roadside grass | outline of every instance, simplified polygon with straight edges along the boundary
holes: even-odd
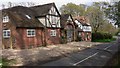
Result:
[[[11,59],[13,60],[9,60],[4,58],[0,58],[0,67],[5,66],[9,66],[14,63],[15,63],[15,60]]]
[[[97,40],[92,40],[92,42],[111,42],[116,40],[116,38],[111,38],[113,39],[102,39],[98,40],[96,39]]]
[[[0,68],[2,67],[2,59],[0,57]]]

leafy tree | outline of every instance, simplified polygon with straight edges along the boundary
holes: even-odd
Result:
[[[115,22],[115,25],[119,25],[117,26],[120,27],[120,1],[118,2],[114,2],[113,4],[109,5],[105,12],[106,12],[107,17],[111,20]]]
[[[98,31],[102,33],[109,33],[113,35],[115,35],[117,33],[118,29],[113,26],[112,23],[108,23],[107,19],[105,22],[104,20],[104,23],[101,27],[100,25],[100,29]]]
[[[98,31],[102,25],[103,25],[105,20],[104,17],[104,13],[101,9],[100,3],[96,2],[94,3],[92,4],[94,5],[89,6],[86,12],[90,20],[92,27],[92,31],[96,33],[97,31],[98,33]]]
[[[106,9],[109,4],[110,3],[104,2],[94,2],[91,6],[87,6],[83,4],[77,5],[73,3],[69,3],[65,5],[63,5],[60,9],[61,13],[63,14],[68,13],[73,15],[71,16],[87,16],[89,19],[92,26],[92,31],[94,32],[98,32],[102,25],[103,27],[104,23],[107,19],[105,16],[105,13],[104,13]]]
[[[85,13],[85,9],[86,5],[83,4],[77,5],[73,3],[69,3],[65,5],[62,5],[61,9],[60,7],[61,14],[67,14],[65,13],[72,14],[74,16],[81,16],[85,14],[84,11]]]
[[[38,3],[32,2],[20,2],[16,3],[12,2],[7,2],[5,5],[5,3],[1,5],[2,9],[9,8],[16,6],[24,6],[29,7],[34,6]]]

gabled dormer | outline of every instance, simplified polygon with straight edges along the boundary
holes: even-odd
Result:
[[[32,7],[31,8],[36,11],[37,15],[36,16],[37,18],[44,26],[54,28],[60,28],[61,27],[60,24],[60,15],[58,10],[54,3],[50,3],[48,4],[40,5]],[[42,9],[42,10],[41,11],[41,9]]]
[[[71,25],[74,29],[75,27],[75,25],[71,14],[62,14],[61,17],[61,27],[64,28],[68,25]]]

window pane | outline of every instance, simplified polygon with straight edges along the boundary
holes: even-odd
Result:
[[[4,35],[6,32],[7,31],[3,31]]]
[[[31,35],[31,31],[28,31],[28,35]]]
[[[33,34],[30,35],[35,35],[35,32],[34,31],[30,32]]]
[[[6,36],[6,33],[3,33],[3,36]]]
[[[10,31],[7,31],[7,36],[10,36]]]

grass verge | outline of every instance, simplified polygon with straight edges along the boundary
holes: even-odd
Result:
[[[8,60],[4,58],[0,58],[0,68],[3,66],[9,66],[14,63],[15,63],[15,60],[11,59],[13,60]]]
[[[97,40],[92,40],[92,42],[111,42],[116,40],[116,38],[111,38],[113,39],[102,39],[98,40],[96,39]]]

